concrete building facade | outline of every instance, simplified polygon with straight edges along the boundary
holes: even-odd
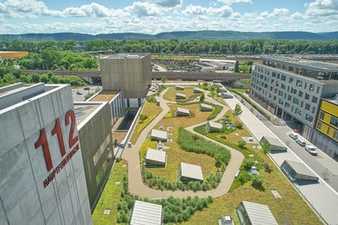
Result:
[[[95,210],[94,209],[110,173],[113,163],[114,157],[112,131],[112,115],[110,106],[108,102],[76,102],[74,105],[74,109],[78,123],[79,135],[82,152],[81,150],[84,167],[91,210]]]
[[[255,64],[253,70],[252,75],[251,96],[259,102],[271,112],[287,121],[292,121],[296,126],[304,137],[311,139],[315,130],[316,120],[320,105],[321,98],[335,95],[338,91],[338,80],[331,79],[338,79],[338,65],[320,62],[305,60],[299,60],[282,57],[267,57],[263,59],[263,64]]]
[[[91,215],[86,182],[75,115],[73,108],[71,87],[67,85],[45,85],[40,83],[33,85],[16,84],[5,88],[0,89],[0,122],[1,126],[0,137],[0,225],[66,225],[70,224],[83,225],[92,225]]]
[[[120,90],[125,98],[144,98],[151,84],[152,75],[151,56],[150,54],[116,54],[114,55],[104,56],[100,58],[101,77],[102,79],[103,90]]]

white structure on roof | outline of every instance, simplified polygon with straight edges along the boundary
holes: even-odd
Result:
[[[222,124],[217,122],[209,121],[208,124],[208,131],[211,132],[217,132],[222,130],[223,129],[223,125]]]
[[[278,224],[276,220],[271,211],[267,205],[260,204],[252,202],[242,201],[237,209],[237,213],[240,221],[240,225],[278,225]]]
[[[285,146],[276,138],[269,136],[263,136],[260,141],[260,144],[265,145],[268,151],[272,153],[277,152],[286,152],[287,150],[286,146]]]
[[[165,131],[154,129],[151,132],[151,138],[152,140],[161,141],[167,141],[168,137],[168,133]]]
[[[225,99],[232,99],[233,97],[234,96],[226,92],[222,91],[219,93],[219,96]]]
[[[150,203],[141,201],[135,201],[132,215],[130,225],[162,225],[163,215],[162,210],[162,206],[160,205]]]
[[[176,99],[186,99],[186,95],[182,93],[176,93]]]
[[[190,116],[191,114],[190,110],[188,109],[178,107],[176,111],[176,116]]]
[[[201,167],[197,165],[186,163],[182,162],[181,165],[181,179],[184,180],[192,180],[203,181],[203,175]]]
[[[201,102],[200,107],[201,111],[205,112],[209,112],[213,110],[214,107],[208,104],[202,103]]]
[[[303,164],[302,163],[288,160],[286,160],[282,163],[281,167],[282,171],[288,176],[291,181],[298,182],[318,182],[319,178],[312,172]]]
[[[165,166],[166,162],[166,152],[161,150],[157,150],[149,148],[148,149],[145,159],[146,165],[151,166]]]
[[[203,90],[197,87],[194,87],[193,89],[193,93],[203,93]]]
[[[176,86],[176,90],[184,90],[185,87],[183,86]]]
[[[218,225],[233,225],[233,221],[231,217],[232,216],[225,216],[221,218],[218,220]]]

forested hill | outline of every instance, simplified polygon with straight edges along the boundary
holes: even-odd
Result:
[[[174,39],[181,40],[179,39],[188,40],[245,40],[260,39],[283,40],[338,40],[338,32],[316,33],[295,31],[291,32],[248,32],[226,31],[179,31],[177,32],[168,32],[156,34],[155,35],[139,33],[121,33],[99,34],[95,35],[76,33],[43,33],[21,34],[0,34],[0,40],[54,40],[59,41],[72,40],[76,41],[101,40],[153,40]]]

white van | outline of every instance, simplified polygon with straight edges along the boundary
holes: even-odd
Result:
[[[306,142],[302,137],[298,137],[296,141],[300,146],[305,147],[306,146]]]

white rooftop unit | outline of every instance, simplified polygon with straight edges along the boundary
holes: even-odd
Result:
[[[193,89],[193,93],[203,93],[203,90],[197,87],[194,87]]]
[[[181,179],[186,180],[192,180],[203,181],[203,175],[201,167],[197,165],[186,163],[182,162],[181,165]]]
[[[152,140],[161,141],[167,141],[168,137],[168,133],[165,131],[154,129],[151,132],[151,138]]]
[[[223,125],[222,124],[217,122],[209,121],[208,123],[208,127],[209,131],[219,131],[223,129]]]
[[[176,90],[184,90],[186,88],[183,86],[176,86]]]
[[[162,225],[163,214],[162,213],[162,206],[160,205],[150,203],[141,201],[135,201],[131,219],[130,225]]]
[[[245,224],[256,225],[278,225],[278,224],[276,220],[268,206],[266,205],[255,203],[254,202],[242,201],[240,204],[239,209],[238,207],[237,212],[240,222],[241,225],[247,225]]]
[[[182,108],[178,107],[176,111],[176,116],[190,116],[190,114],[191,114],[189,109]]]
[[[147,165],[152,166],[165,166],[166,162],[166,152],[161,150],[157,150],[149,148],[146,154],[145,160]]]
[[[205,112],[209,112],[213,110],[214,107],[208,104],[202,103],[201,102],[200,107],[201,111]]]
[[[176,93],[176,99],[186,99],[186,95],[182,93]]]

